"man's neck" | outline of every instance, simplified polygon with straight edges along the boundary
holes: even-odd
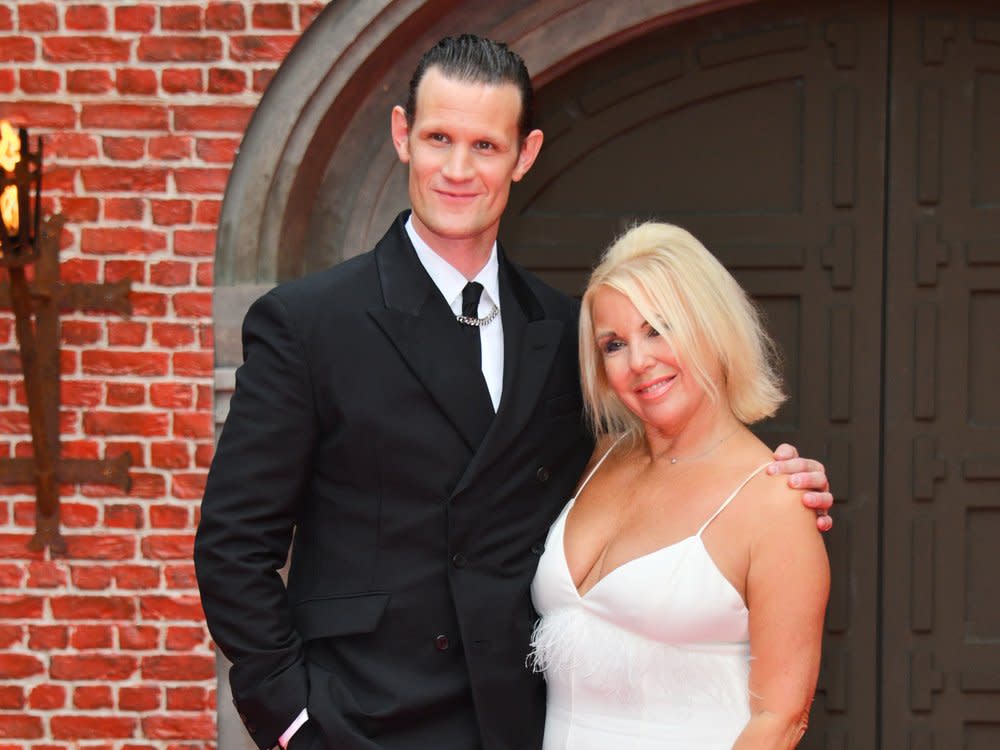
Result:
[[[441,237],[431,232],[414,216],[412,220],[413,229],[433,252],[462,274],[467,279],[472,280],[487,265],[496,239],[496,232],[472,238],[449,239]]]

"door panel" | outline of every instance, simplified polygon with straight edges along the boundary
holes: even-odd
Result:
[[[714,251],[765,310],[770,330],[783,350],[785,379],[791,398],[759,431],[766,443],[792,442],[806,454],[825,459],[838,497],[835,529],[828,537],[834,581],[826,623],[824,662],[810,730],[802,748],[876,748],[877,562],[882,325],[887,5],[868,2],[811,3],[783,2],[758,4],[656,31],[572,72],[539,92],[539,123],[547,138],[539,162],[513,193],[501,237],[512,257],[570,293],[579,293],[599,253],[618,232],[637,219],[658,218],[684,225]]]
[[[886,366],[885,415],[885,516],[883,668],[884,742],[885,747],[982,749],[1000,747],[1000,599],[995,576],[1000,567],[1000,285],[1000,18],[985,2],[895,2],[893,16],[890,151]]]

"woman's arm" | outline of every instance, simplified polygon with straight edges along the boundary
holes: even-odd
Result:
[[[814,514],[788,496],[793,492],[772,480],[755,503],[747,581],[751,659],[749,680],[751,719],[736,741],[733,750],[777,750],[796,747],[805,731],[819,669],[824,614],[829,588],[829,565],[821,537],[817,531]]]

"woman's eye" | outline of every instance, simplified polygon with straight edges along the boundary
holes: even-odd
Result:
[[[622,348],[624,344],[621,340],[617,339],[613,339],[607,341],[603,344],[602,349],[605,354],[610,354],[615,352]]]

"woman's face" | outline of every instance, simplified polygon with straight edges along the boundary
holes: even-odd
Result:
[[[676,351],[663,322],[646,320],[626,295],[614,289],[602,286],[597,289],[592,298],[591,313],[596,344],[603,363],[608,384],[624,405],[644,423],[666,434],[675,434],[705,409],[713,409],[713,404],[684,361],[684,353]]]

